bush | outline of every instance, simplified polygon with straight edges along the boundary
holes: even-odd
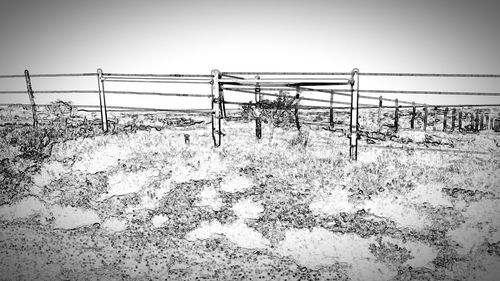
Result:
[[[47,104],[46,108],[49,114],[49,119],[53,120],[54,119],[59,120],[61,121],[66,120],[71,117],[73,117],[73,107],[70,102],[60,101],[62,100],[58,100],[55,102],[51,102],[48,106]]]
[[[292,96],[288,91],[281,90],[276,100],[267,100],[265,99],[258,103],[249,102],[248,104],[242,106],[243,112],[242,114],[244,118],[254,118],[260,116],[263,122],[267,124],[270,124],[275,127],[288,128],[295,126],[300,130],[300,125],[298,121],[298,111],[296,110],[296,106],[299,100],[299,95]]]

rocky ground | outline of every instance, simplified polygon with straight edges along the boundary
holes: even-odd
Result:
[[[222,146],[214,149],[207,119],[135,116],[111,123],[111,133],[104,135],[99,130],[99,122],[86,117],[63,118],[56,116],[51,124],[35,130],[26,125],[3,124],[1,128],[0,264],[1,280],[292,280],[496,280],[500,270],[500,159],[497,145],[500,135],[489,132],[476,133],[402,132],[392,139],[377,140],[378,144],[403,143],[412,146],[484,151],[484,154],[391,150],[360,147],[360,161],[352,162],[347,159],[347,139],[339,132],[330,132],[319,127],[308,130],[308,142],[304,146],[304,136],[292,130],[271,129],[265,124],[262,140],[255,140],[253,122],[227,122]],[[190,134],[190,144],[185,143],[183,134]]]

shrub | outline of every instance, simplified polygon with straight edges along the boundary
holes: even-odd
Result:
[[[57,102],[52,102],[48,105],[46,107],[47,111],[49,114],[49,119],[66,120],[70,117],[73,117],[73,107],[71,103],[72,102],[67,102],[59,100],[55,101]]]
[[[252,102],[242,106],[243,113],[242,114],[244,118],[254,118],[260,116],[263,122],[267,124],[271,124],[274,127],[289,128],[295,126],[300,130],[300,125],[298,121],[298,112],[296,107],[299,100],[299,95],[292,96],[288,91],[281,90],[276,100],[269,100],[265,99],[260,102],[255,104]]]

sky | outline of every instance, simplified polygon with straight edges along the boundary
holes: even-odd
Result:
[[[210,1],[158,1],[104,0],[71,1],[67,0],[9,1],[0,0],[0,74],[22,74],[25,68],[32,73],[67,73],[94,72],[100,67],[105,72],[132,73],[178,73],[209,74],[212,69],[225,71],[309,71],[347,72],[357,67],[362,72],[488,73],[500,74],[500,16],[500,1],[427,0],[411,1],[334,1],[311,0],[307,1],[235,1],[214,0]],[[446,79],[438,82],[432,79],[402,79],[361,77],[360,88],[427,90],[485,91],[500,92],[500,79]],[[34,90],[74,86],[86,89],[94,89],[98,86],[94,78],[75,81],[39,78],[33,81]],[[410,96],[401,99],[432,103],[500,103],[499,98]],[[26,88],[22,79],[13,84],[2,79],[0,83],[0,90],[22,90]],[[137,102],[123,97],[108,97],[110,103]],[[2,103],[15,101],[22,97],[11,95],[1,95]],[[75,97],[77,102],[98,101],[95,97]],[[128,89],[132,85],[119,85],[119,89]],[[206,92],[210,88],[186,90]],[[169,104],[177,104],[180,100],[170,100]],[[146,86],[134,85],[135,89]],[[182,104],[193,102],[182,100]],[[182,90],[177,88],[164,91]],[[36,97],[40,100],[48,97]]]

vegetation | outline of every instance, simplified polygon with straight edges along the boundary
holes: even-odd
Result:
[[[182,280],[210,279],[215,280],[252,279],[305,280],[495,280],[499,264],[498,245],[499,211],[500,161],[496,148],[497,134],[397,133],[397,139],[410,139],[408,146],[425,145],[425,140],[433,140],[432,147],[491,151],[491,155],[450,154],[413,150],[384,150],[360,148],[360,162],[349,162],[346,153],[345,137],[326,130],[309,130],[309,143],[293,146],[296,131],[293,98],[283,91],[281,100],[272,104],[262,103],[262,119],[275,129],[264,127],[261,142],[242,134],[255,130],[254,123],[228,123],[222,147],[214,149],[210,136],[210,124],[202,117],[153,115],[120,115],[113,118],[113,130],[107,134],[100,132],[98,120],[74,111],[69,104],[54,104],[38,129],[10,124],[2,126],[0,139],[2,198],[0,205],[0,249],[2,277],[7,279],[74,280],[99,279],[140,280],[159,279]],[[190,143],[185,143],[184,134],[190,134]]]

